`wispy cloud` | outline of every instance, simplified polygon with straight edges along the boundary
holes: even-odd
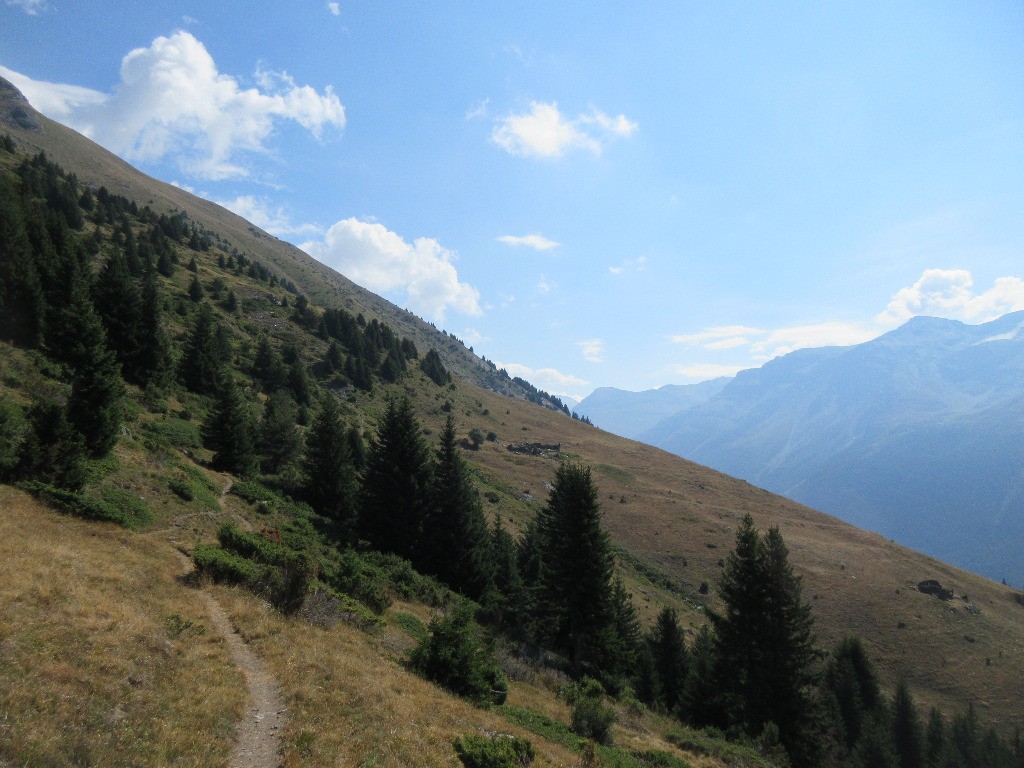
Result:
[[[698,363],[669,366],[669,371],[676,375],[699,380],[704,380],[726,376],[733,376],[740,371],[755,366],[749,365]]]
[[[560,397],[568,397],[580,401],[591,382],[577,376],[565,373],[553,368],[534,368],[518,363],[495,362],[498,368],[504,368],[511,376],[525,379],[535,386]]]
[[[37,15],[39,11],[46,8],[45,0],[6,0],[7,5],[21,8],[26,13],[30,15]]]
[[[313,224],[293,224],[284,206],[275,206],[265,199],[250,195],[241,195],[231,200],[212,200],[271,234],[280,237],[291,235],[301,235],[306,236],[324,233],[323,227]]]
[[[487,117],[489,113],[489,99],[483,99],[471,107],[465,114],[465,120],[474,120]]]
[[[744,337],[763,334],[764,330],[746,326],[737,325],[733,326],[724,326],[712,327],[696,333],[670,336],[672,343],[692,345],[704,345],[709,342],[715,342],[729,338]]]
[[[643,272],[647,270],[647,256],[641,256],[635,259],[625,260],[618,265],[609,267],[609,272],[614,275],[620,275],[629,272]]]
[[[561,244],[548,238],[543,235],[535,233],[533,234],[522,236],[504,235],[497,238],[498,241],[512,246],[525,246],[540,251],[551,250]]]
[[[554,281],[548,281],[545,275],[541,275],[540,279],[536,287],[538,291],[545,294],[550,292],[558,287]]]
[[[248,153],[263,153],[278,121],[295,121],[318,139],[327,128],[343,129],[346,121],[344,107],[329,85],[321,94],[309,86],[299,86],[288,73],[257,69],[258,88],[243,88],[234,77],[221,73],[204,45],[188,32],[180,31],[168,37],[157,37],[148,48],[138,48],[128,53],[121,62],[121,81],[110,94],[75,86],[38,81],[0,67],[0,73],[12,81],[41,112],[76,129],[133,162],[171,158],[183,173],[205,179],[243,178],[252,175],[242,157]]]
[[[576,345],[581,348],[582,355],[588,362],[600,363],[604,362],[604,358],[605,350],[604,346],[605,342],[600,339],[590,339],[576,342]]]
[[[330,13],[334,16],[340,16],[341,10],[339,2],[328,2],[327,7]]]
[[[411,243],[377,222],[349,218],[337,222],[328,229],[323,238],[305,243],[301,247],[316,259],[332,267],[359,284],[377,292],[402,292],[405,296],[405,302],[410,308],[439,322],[443,321],[447,311],[451,310],[467,315],[481,315],[478,289],[460,280],[454,262],[457,256],[432,238],[417,238]]]
[[[533,101],[530,105],[530,111],[522,114],[510,114],[498,120],[492,132],[491,141],[513,156],[552,159],[562,157],[568,150],[579,149],[599,155],[608,142],[614,139],[630,137],[638,126],[622,114],[612,117],[596,109],[567,120],[559,110],[556,102],[547,103]]]

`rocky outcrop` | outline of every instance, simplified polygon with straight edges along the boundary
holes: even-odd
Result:
[[[15,86],[5,79],[0,78],[0,122],[18,129],[36,132],[42,131],[42,125],[38,119],[37,114],[23,94]]]
[[[954,596],[953,590],[944,588],[939,581],[933,579],[929,579],[918,582],[917,589],[921,593],[932,595],[942,600],[951,600]]]

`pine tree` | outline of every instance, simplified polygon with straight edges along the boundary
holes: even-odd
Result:
[[[543,569],[541,575],[549,606],[554,606],[555,642],[568,655],[577,676],[587,671],[607,679],[606,671],[613,661],[614,637],[612,630],[615,620],[612,597],[613,558],[609,539],[601,525],[601,511],[589,469],[573,463],[563,463],[557,471],[546,506],[538,515],[539,543]]]
[[[472,483],[467,465],[458,450],[454,419],[449,415],[441,435],[438,449],[433,463],[430,493],[430,505],[424,525],[424,534],[428,550],[424,557],[428,570],[454,589],[477,601],[486,591],[492,576],[489,548],[489,533],[478,492]]]
[[[826,667],[823,676],[823,687],[830,704],[839,733],[847,751],[852,751],[869,716],[876,711],[882,702],[880,689],[876,673],[859,638],[846,636],[838,645]]]
[[[929,716],[925,736],[925,747],[924,764],[929,768],[941,768],[946,747],[946,729],[944,717],[937,708],[932,707],[929,712]]]
[[[93,304],[103,323],[110,347],[116,355],[126,379],[139,384],[140,380],[136,358],[140,351],[141,331],[143,319],[142,310],[142,299],[139,287],[132,276],[124,253],[119,249],[114,249],[97,276],[93,289]]]
[[[215,469],[247,477],[254,475],[258,472],[258,459],[256,451],[256,423],[254,415],[229,371],[224,369],[218,382],[213,409],[204,426],[205,445],[214,451],[212,465]]]
[[[134,380],[141,385],[153,385],[161,387],[167,384],[172,372],[173,361],[170,341],[163,325],[163,311],[153,269],[148,269],[143,276],[141,300],[141,321],[137,329],[136,342],[137,346],[134,358]]]
[[[86,448],[82,436],[69,422],[65,408],[60,404],[50,401],[38,401],[28,411],[26,418],[28,425],[19,453],[19,461],[13,473],[18,477],[42,481],[60,487],[76,490],[83,486],[86,478],[85,471]]]
[[[490,535],[490,557],[493,568],[493,577],[490,590],[484,597],[482,604],[491,624],[506,631],[515,631],[518,627],[523,611],[524,587],[518,564],[516,545],[511,535],[502,526],[500,516],[496,516]]]
[[[304,496],[313,508],[336,522],[340,539],[350,542],[354,534],[356,510],[356,474],[352,463],[347,434],[336,398],[328,392],[322,397],[319,408],[306,436],[306,447],[303,464],[305,478],[303,490]]]
[[[209,305],[204,303],[199,306],[188,334],[178,369],[178,374],[181,380],[190,390],[202,394],[213,393],[218,382],[221,369],[226,363],[229,351],[225,349],[223,336],[219,332],[218,324]]]
[[[205,294],[205,292],[197,275],[193,275],[189,284],[187,292],[190,300],[195,303],[201,302]]]
[[[698,727],[702,727],[714,725],[720,727],[726,724],[726,714],[721,708],[721,697],[719,696],[717,662],[716,641],[710,626],[705,624],[699,630],[690,649],[688,670],[682,698],[681,715],[688,722]]]
[[[361,533],[375,548],[407,558],[417,567],[424,567],[423,528],[429,507],[428,495],[431,482],[430,456],[409,398],[390,400],[375,439],[371,445],[364,477],[361,510],[359,521]]]
[[[647,641],[650,646],[656,679],[656,702],[663,711],[674,714],[678,712],[682,705],[688,664],[688,658],[684,635],[678,621],[678,615],[674,609],[665,606],[659,614],[655,624],[652,628]]]
[[[911,695],[905,680],[901,680],[898,685],[894,697],[892,711],[892,721],[893,741],[900,768],[923,768],[923,741],[921,724]]]
[[[259,429],[259,450],[261,469],[266,474],[278,474],[296,462],[302,450],[302,439],[296,426],[298,414],[296,405],[285,390],[277,390],[266,401]]]
[[[0,250],[0,327],[4,338],[28,347],[37,347],[43,342],[46,311],[46,300],[32,247],[25,225],[25,214],[20,193],[15,183],[8,181],[7,174],[0,173],[0,242],[3,246]]]
[[[778,727],[781,741],[795,765],[812,765],[816,740],[810,738],[811,688],[815,681],[814,668],[819,655],[816,649],[810,608],[802,600],[800,579],[788,564],[788,553],[778,528],[770,529],[763,541],[754,527],[752,518],[747,514],[738,529],[735,548],[728,558],[720,581],[719,592],[725,607],[724,615],[711,614],[717,637],[717,651],[723,690],[734,722],[740,725],[752,736],[757,736],[769,722]]]

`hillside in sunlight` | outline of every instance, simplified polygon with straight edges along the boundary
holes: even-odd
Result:
[[[608,685],[614,720],[608,744],[589,742],[572,729],[570,667],[548,650],[499,634],[494,651],[508,683],[507,700],[479,708],[414,674],[408,658],[432,622],[461,598],[394,555],[340,545],[351,538],[328,513],[312,508],[302,460],[273,453],[291,435],[306,440],[330,402],[345,426],[350,449],[373,444],[397,401],[407,399],[431,452],[451,419],[489,528],[498,524],[520,543],[549,496],[564,461],[589,467],[616,565],[645,633],[666,606],[675,611],[689,645],[722,603],[715,591],[745,515],[760,529],[779,527],[825,650],[851,634],[861,638],[888,697],[904,679],[923,713],[938,706],[948,719],[974,717],[1008,739],[1024,718],[1024,596],[1009,587],[963,571],[737,479],[573,419],[550,397],[478,358],[458,340],[357,285],[233,214],[177,188],[145,176],[90,141],[34,112],[14,89],[0,87],[0,134],[11,138],[0,154],[5,200],[17,200],[28,224],[12,241],[36,252],[35,272],[11,268],[0,303],[6,325],[0,339],[0,468],[13,482],[0,488],[0,764],[115,765],[129,752],[138,765],[224,765],[246,706],[241,677],[203,604],[210,595],[279,686],[287,721],[278,737],[284,765],[406,765],[454,765],[453,740],[472,734],[508,733],[533,741],[536,765],[680,766],[779,765],[772,736],[726,741],[720,731],[698,731]],[[121,260],[160,328],[118,328],[115,301],[97,300]],[[259,412],[267,425],[278,391],[287,393],[280,430],[262,430],[259,456],[233,453],[231,415]],[[123,337],[120,385],[103,370],[104,345],[87,348],[92,313],[105,318],[108,339]],[[218,584],[195,583],[189,556]],[[2,265],[30,263],[20,250]]]

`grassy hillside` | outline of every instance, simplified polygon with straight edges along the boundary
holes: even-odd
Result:
[[[146,177],[69,130],[40,118],[41,131],[10,129],[22,151],[40,149],[84,180],[158,209],[179,209],[217,236],[208,252],[182,251],[181,262],[196,258],[198,280],[208,288],[218,279],[239,298],[239,311],[214,310],[231,333],[236,358],[249,361],[261,332],[279,346],[293,341],[307,366],[322,360],[328,344],[291,321],[286,290],[218,266],[229,244],[291,281],[322,307],[336,306],[383,319],[424,352],[435,347],[459,376],[443,389],[412,367],[395,384],[345,390],[345,416],[366,431],[376,427],[390,393],[410,396],[432,443],[450,411],[463,435],[476,428],[495,437],[466,452],[487,509],[517,533],[543,502],[559,461],[573,458],[592,466],[623,576],[646,623],[665,605],[674,606],[690,631],[701,624],[741,516],[750,512],[759,527],[780,526],[826,645],[849,633],[862,636],[888,687],[906,676],[917,699],[952,714],[972,703],[986,721],[1003,725],[1024,722],[1024,609],[1011,589],[955,569],[779,497],[645,445],[618,438],[546,408],[487,389],[492,374],[460,344],[216,206]],[[130,387],[130,406],[112,458],[91,464],[88,492],[132,509],[140,498],[148,513],[136,532],[59,517],[14,490],[0,489],[5,600],[0,635],[3,709],[29,728],[0,730],[0,745],[15,759],[37,754],[39,763],[77,748],[102,765],[122,747],[117,738],[104,743],[95,725],[114,720],[148,766],[172,763],[221,764],[240,703],[237,675],[208,631],[196,593],[174,579],[181,567],[173,547],[190,551],[229,520],[256,530],[276,524],[268,509],[221,492],[232,479],[210,471],[198,426],[209,403],[181,390],[166,400]],[[537,764],[568,765],[578,759],[566,730],[567,712],[542,669],[509,669],[514,683],[505,709],[480,711],[409,674],[400,661],[433,610],[424,604],[395,603],[373,633],[341,622],[328,629],[277,614],[247,592],[216,587],[235,624],[278,677],[290,709],[284,749],[290,764],[330,764],[332,753],[373,765],[402,765],[402,754],[422,754],[424,765],[452,765],[451,738],[481,729],[528,735],[539,749]],[[1,343],[0,394],[24,404],[36,390],[56,387],[38,354]],[[615,740],[629,751],[658,750],[682,756],[664,737],[678,726],[650,715],[623,711]],[[191,271],[182,268],[161,284],[171,306],[186,305]],[[937,579],[956,595],[945,602],[914,589],[924,579]],[[59,648],[83,648],[81,670],[58,664]],[[201,755],[176,742],[176,733],[204,733]],[[168,311],[169,330],[180,339],[187,329],[186,315]],[[132,665],[154,669],[151,685],[133,685]],[[692,766],[721,765],[723,757],[691,755]],[[161,738],[138,735],[160,713]],[[41,701],[55,718],[29,716]],[[532,453],[521,444],[549,446]]]

